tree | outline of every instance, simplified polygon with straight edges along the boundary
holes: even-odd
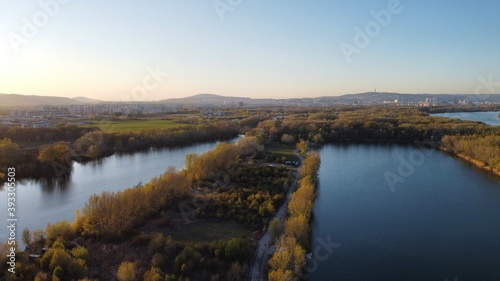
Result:
[[[269,225],[269,229],[273,240],[280,236],[282,231],[283,231],[279,218],[275,218],[273,219],[272,219]]]
[[[323,138],[321,134],[319,133],[318,133],[314,135],[313,139],[316,144],[322,144],[323,142]]]
[[[315,179],[320,166],[320,157],[318,153],[316,152],[312,152],[304,159],[302,167],[301,166],[300,177],[301,179],[307,176],[309,176],[312,182],[315,183]]]
[[[66,220],[62,220],[64,221],[58,221],[60,222],[54,224],[48,223],[46,228],[47,238],[49,245],[53,243],[59,238],[64,240],[68,240],[70,238],[71,234],[71,230],[70,223]]]
[[[59,266],[57,266],[53,271],[52,280],[55,281],[63,280],[64,276],[64,270]]]
[[[198,157],[199,155],[195,153],[191,153],[184,156],[186,157],[185,162],[185,168],[188,173],[190,173],[192,169],[193,165]]]
[[[72,259],[67,266],[67,274],[76,279],[83,278],[86,274],[88,268],[84,260],[80,259]]]
[[[144,281],[162,281],[165,279],[163,278],[164,274],[160,268],[152,266],[151,269],[145,272],[143,278]]]
[[[136,268],[135,263],[131,262],[123,261],[120,265],[117,272],[117,277],[119,281],[133,281],[135,280],[136,272]]]
[[[248,267],[246,266],[247,265],[243,266],[238,262],[232,262],[231,265],[227,274],[227,280],[229,281],[233,281],[244,280],[246,276],[248,271]]]
[[[89,253],[87,249],[83,247],[79,246],[80,247],[73,248],[71,251],[71,255],[72,255],[74,259],[80,259],[86,262],[87,262],[89,257]]]
[[[291,216],[295,216],[304,215],[309,218],[312,211],[313,206],[314,192],[314,185],[308,182],[302,182],[299,188],[292,194],[291,199],[288,205],[289,212]]]
[[[218,179],[218,177],[222,175],[226,175],[228,170],[237,162],[239,155],[238,149],[236,145],[227,143],[219,143],[215,149],[202,154],[197,157],[195,157],[190,166],[188,173],[194,179],[198,181],[203,180],[209,180]]]
[[[284,227],[284,234],[295,238],[299,244],[305,247],[309,241],[309,230],[310,232],[309,222],[305,215],[301,214],[302,215],[289,217],[285,222]]]
[[[11,160],[13,155],[19,150],[19,146],[15,143],[13,143],[10,138],[5,138],[2,140],[0,140],[0,165],[9,165],[8,161],[10,161]]]
[[[70,255],[63,249],[53,249],[52,257],[49,264],[49,270],[53,270],[57,267],[64,269],[62,270],[67,269],[68,266],[71,261],[72,260]]]
[[[233,238],[231,239],[225,243],[224,250],[224,254],[227,259],[233,261],[245,261],[249,258],[250,254],[248,247],[248,246],[244,240],[245,239],[239,238]]]
[[[270,270],[268,274],[268,280],[271,281],[289,281],[294,280],[294,276],[292,271],[290,270],[276,269],[278,270]]]
[[[22,232],[22,240],[25,245],[29,247],[31,246],[32,242],[33,242],[31,233],[29,229],[28,228],[24,228]]]
[[[293,143],[295,139],[294,138],[292,135],[287,134],[283,134],[281,138],[281,142],[286,143]]]
[[[305,250],[299,245],[294,237],[285,236],[281,236],[276,245],[276,249],[272,256],[269,260],[268,263],[270,267],[269,274],[269,280],[292,280],[293,277],[298,277],[302,272],[303,268],[305,264]]]
[[[264,151],[264,147],[263,145],[259,143],[258,139],[255,137],[243,137],[245,138],[240,138],[237,143],[238,151],[240,156],[255,158],[259,155]]]
[[[299,151],[302,155],[306,155],[308,150],[308,143],[302,139],[296,144],[296,148],[300,150]]]
[[[61,163],[59,164],[67,165],[71,163],[71,155],[72,153],[68,145],[62,143],[58,143],[60,144],[46,145],[41,147],[39,153],[38,160],[45,164],[50,164],[54,162]]]
[[[8,138],[4,138],[3,140],[0,140],[0,155],[8,154],[9,153],[14,152],[19,149],[19,145],[15,144],[17,143],[12,142],[12,140]]]

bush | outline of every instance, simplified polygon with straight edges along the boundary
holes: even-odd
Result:
[[[117,272],[117,277],[119,281],[133,281],[135,280],[136,272],[136,267],[135,263],[131,262],[123,261],[120,265]]]

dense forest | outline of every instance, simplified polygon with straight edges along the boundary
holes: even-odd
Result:
[[[293,143],[301,139],[316,143],[349,142],[391,142],[408,143],[427,140],[438,143],[443,135],[452,134],[469,135],[476,134],[483,135],[499,133],[500,129],[473,121],[465,121],[440,117],[431,117],[426,113],[415,108],[368,107],[356,109],[338,109],[334,111],[321,111],[310,113],[288,115],[282,120],[269,120],[259,123],[257,127],[249,131],[247,135],[255,136],[265,143],[278,142],[289,142]]]
[[[246,136],[254,136],[264,143],[280,142],[285,143],[293,143],[302,139],[313,145],[321,145],[327,143],[347,142],[410,143],[445,149],[464,158],[479,161],[479,166],[498,170],[498,160],[494,157],[498,155],[499,145],[496,140],[500,134],[500,126],[490,126],[480,122],[429,116],[425,111],[417,108],[369,107],[362,108],[340,108],[331,111],[325,110],[318,110],[314,112],[290,114],[279,120],[266,120],[259,123],[257,127],[247,132]]]

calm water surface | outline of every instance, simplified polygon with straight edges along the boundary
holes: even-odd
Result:
[[[191,153],[202,153],[215,148],[217,142],[200,144],[177,148],[153,148],[146,151],[124,154],[116,154],[100,160],[83,164],[74,162],[72,174],[67,181],[39,181],[31,180],[18,182],[17,191],[18,239],[23,228],[27,227],[31,230],[40,228],[45,229],[47,222],[55,223],[61,220],[73,221],[76,209],[82,209],[90,196],[95,193],[99,194],[103,191],[119,191],[136,185],[140,182],[146,183],[152,178],[161,174],[171,165],[179,169],[184,167],[185,155]],[[0,193],[1,206],[5,206],[4,202],[7,202],[7,195],[5,187]],[[0,240],[5,241],[8,234],[4,228],[0,228]],[[2,207],[2,215],[4,211]]]
[[[319,173],[319,195],[315,203],[312,236],[312,250],[321,246],[317,239],[342,244],[325,259],[321,257],[317,269],[313,270],[310,280],[396,281],[413,280],[439,281],[452,280],[457,276],[459,281],[472,280],[500,280],[500,180],[493,176],[444,153],[433,150],[421,151],[418,147],[387,145],[328,145],[320,150],[322,164]],[[390,174],[402,177],[403,182],[397,182],[391,189],[384,176]],[[398,166],[411,160],[414,165],[398,172]],[[322,256],[326,251],[318,251]]]
[[[479,121],[486,123],[486,124],[499,126],[500,124],[500,120],[498,117],[499,112],[457,112],[453,113],[445,113],[431,114],[431,116],[443,117],[452,118],[456,118],[464,120]]]

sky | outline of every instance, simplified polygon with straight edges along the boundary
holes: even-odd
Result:
[[[259,98],[291,98],[331,96],[372,91],[410,93],[454,93],[472,94],[476,91],[500,93],[500,0],[473,1],[351,0],[284,1],[254,0],[152,0],[148,1],[112,0],[40,0],[36,1],[0,0],[0,93],[9,93],[73,97],[82,96],[103,100],[130,101],[144,101],[183,97],[202,93]]]

